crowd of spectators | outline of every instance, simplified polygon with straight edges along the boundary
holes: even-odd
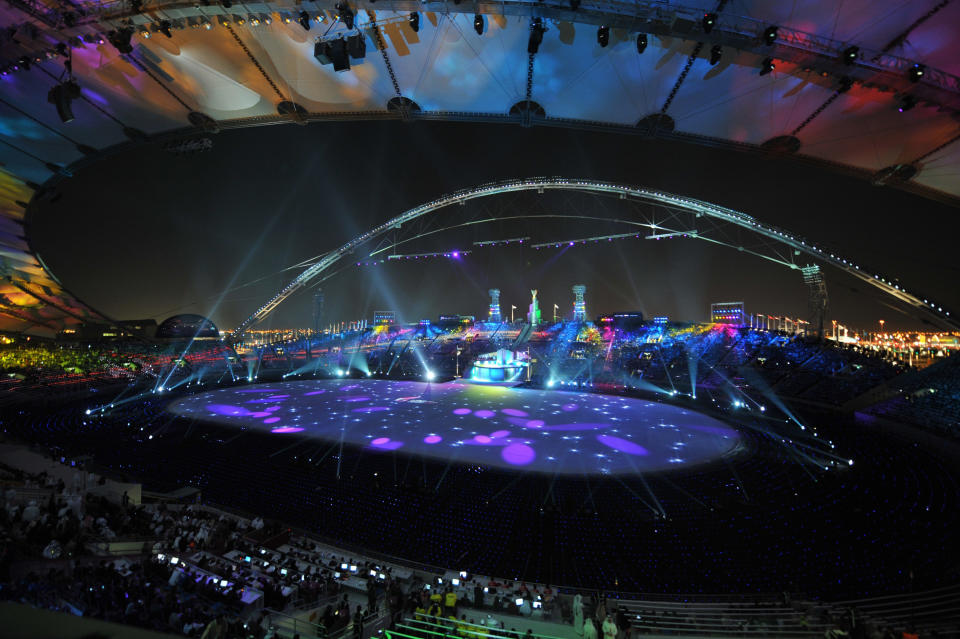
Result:
[[[960,438],[960,352],[921,370],[910,373],[891,381],[889,385],[892,396],[869,408],[869,412],[876,415],[918,424],[952,438]]]
[[[232,349],[218,342],[198,342],[187,344],[151,344],[143,342],[123,342],[96,344],[23,338],[0,345],[0,401],[13,402],[34,399],[43,395],[77,391],[88,391],[115,384],[154,384],[159,379],[172,383],[193,375],[214,379],[232,369],[240,371],[240,360]]]

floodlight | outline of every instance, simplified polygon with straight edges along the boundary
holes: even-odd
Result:
[[[647,47],[648,43],[648,37],[646,33],[639,33],[637,36],[637,50],[639,54],[643,53]]]
[[[764,32],[763,37],[764,43],[769,46],[773,44],[776,40],[778,35],[778,27],[774,26],[769,26]]]

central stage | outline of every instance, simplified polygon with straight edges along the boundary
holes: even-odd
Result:
[[[192,395],[171,403],[168,409],[177,415],[266,431],[284,437],[304,436],[365,447],[372,451],[419,455],[453,462],[559,474],[615,474],[662,471],[706,462],[731,453],[741,442],[737,431],[722,422],[698,412],[659,402],[614,396],[547,390],[522,389],[452,382],[443,384],[384,380],[312,380],[234,387]]]

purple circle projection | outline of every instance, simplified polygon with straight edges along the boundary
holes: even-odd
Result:
[[[515,443],[507,446],[502,450],[501,455],[502,459],[511,465],[518,466],[524,466],[530,464],[536,458],[536,454],[533,448],[524,444]]]
[[[633,455],[641,456],[645,456],[649,454],[645,448],[631,441],[614,436],[602,434],[596,436],[597,441],[608,446],[613,449],[622,452]]]
[[[711,417],[682,407],[647,400],[555,390],[524,389],[453,382],[443,384],[388,380],[298,380],[261,387],[255,384],[237,388],[223,388],[176,399],[167,409],[181,416],[212,421],[234,427],[351,444],[372,452],[422,456],[447,462],[563,474],[609,474],[655,472],[702,463],[739,451],[740,438],[735,428]]]

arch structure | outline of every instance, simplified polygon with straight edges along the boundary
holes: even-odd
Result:
[[[804,262],[817,262],[834,267],[874,287],[920,314],[953,329],[960,329],[960,321],[950,316],[950,310],[918,294],[905,290],[896,280],[860,265],[836,252],[738,211],[692,198],[631,186],[599,181],[544,177],[503,181],[457,191],[403,212],[320,257],[239,325],[230,336],[236,340],[248,329],[265,318],[289,297],[329,271],[332,267],[367,243],[383,238],[394,230],[455,204],[462,204],[475,199],[520,192],[566,191],[609,196],[640,205],[635,218],[615,221],[645,228],[645,239],[697,239],[748,253],[802,273]]]

